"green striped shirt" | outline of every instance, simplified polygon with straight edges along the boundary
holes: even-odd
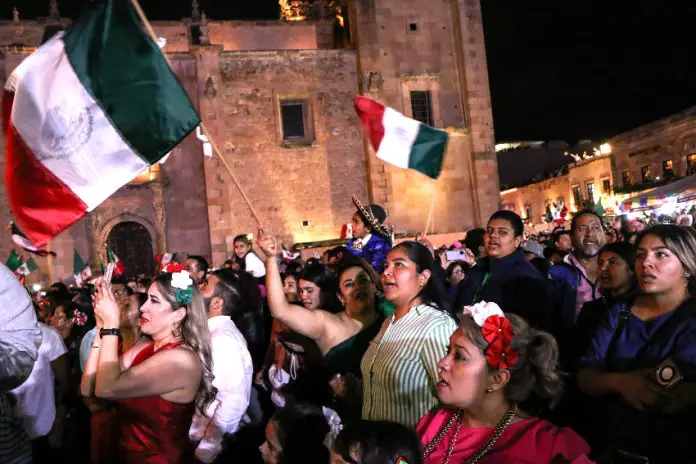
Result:
[[[456,322],[447,314],[427,305],[420,305],[413,308],[399,320],[394,323],[394,316],[386,319],[379,333],[371,342],[361,362],[361,369],[363,377],[363,401],[362,418],[369,420],[385,420],[394,421],[413,428],[421,417],[438,403],[435,394],[435,386],[438,380],[438,362],[445,356],[450,337],[457,327]]]

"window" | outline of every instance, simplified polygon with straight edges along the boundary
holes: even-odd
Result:
[[[622,174],[622,182],[623,186],[629,186],[631,183],[630,171],[623,171]]]
[[[652,178],[651,173],[651,169],[649,165],[641,167],[641,178],[643,183],[651,182]]]
[[[418,24],[416,23],[409,23],[409,31],[413,32],[417,32],[418,30]]]
[[[309,104],[308,100],[280,100],[280,114],[282,133],[282,141],[288,143],[299,143],[304,144],[309,143],[313,140],[313,136],[310,117]]]
[[[594,192],[594,183],[592,182],[586,183],[587,195],[588,200],[594,203],[595,199]]]
[[[190,37],[191,45],[201,45],[201,29],[200,25],[191,25],[190,27],[189,25]]]
[[[410,91],[412,118],[430,126],[434,126],[433,115],[431,92],[429,91]]]
[[[526,219],[530,222],[532,222],[532,210],[531,206],[527,205],[525,205],[525,209]]]
[[[669,178],[674,176],[673,168],[673,161],[671,160],[664,160],[662,163],[663,174],[665,178]]]
[[[580,186],[576,186],[572,187],[572,192],[576,208],[581,208],[582,202],[582,198]]]
[[[687,173],[690,174],[696,173],[696,153],[687,156]]]
[[[611,180],[608,178],[604,178],[606,179],[602,179],[602,189],[603,193],[610,193],[611,189]]]

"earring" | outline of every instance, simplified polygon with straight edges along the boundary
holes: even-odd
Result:
[[[486,392],[488,393],[492,393],[494,390],[491,388],[487,388]]]
[[[172,328],[172,332],[171,332],[173,337],[177,338],[181,336],[181,330],[179,326]]]
[[[691,277],[690,273],[686,272],[684,272],[683,275],[683,277],[687,279]]]

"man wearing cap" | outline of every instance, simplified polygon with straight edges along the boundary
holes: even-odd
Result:
[[[353,238],[348,245],[348,249],[353,255],[365,258],[379,274],[383,272],[387,254],[392,249],[391,234],[388,228],[384,225],[387,215],[385,209],[380,206],[375,204],[369,205],[363,205],[358,198],[354,196],[353,201],[358,210],[352,215],[352,232]]]

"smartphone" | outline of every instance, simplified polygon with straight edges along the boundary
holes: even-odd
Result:
[[[460,249],[458,250],[446,251],[446,257],[448,261],[455,261],[464,260],[466,256],[466,253],[464,249]]]

